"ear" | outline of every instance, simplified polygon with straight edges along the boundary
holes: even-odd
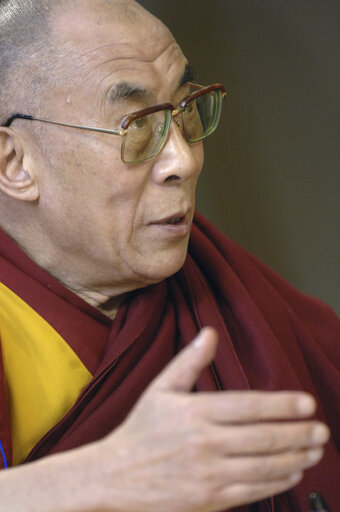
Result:
[[[36,201],[39,197],[39,189],[35,174],[33,167],[29,165],[30,159],[25,150],[25,144],[21,136],[10,128],[0,127],[0,189],[7,195],[16,199],[27,201]]]

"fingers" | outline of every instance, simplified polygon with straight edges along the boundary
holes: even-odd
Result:
[[[236,483],[248,483],[269,482],[276,480],[289,478],[293,474],[297,472],[302,472],[318,463],[321,459],[323,455],[323,448],[314,448],[314,449],[295,451],[297,452],[287,452],[278,454],[249,457],[228,457],[223,460],[216,458],[214,472],[219,475],[221,484],[223,480],[230,485]]]
[[[200,410],[203,417],[212,422],[224,424],[264,421],[308,417],[314,413],[316,405],[314,399],[308,394],[301,392],[282,392],[242,391],[238,392],[226,391],[228,392],[210,393],[198,393],[192,396],[192,400]]]
[[[264,421],[282,419],[303,418],[312,415],[315,411],[316,405],[314,400],[310,395],[300,392],[259,392],[255,391],[232,392],[228,391],[213,393],[198,393],[192,398],[193,402],[197,402],[197,411],[201,417],[213,423],[238,423]],[[189,392],[192,388],[203,369],[212,361],[216,352],[218,340],[216,330],[210,327],[205,327],[190,345],[183,350],[174,359],[152,383],[148,390],[160,391]]]
[[[180,352],[158,377],[154,381],[150,388],[154,390],[163,391],[169,390],[174,391],[190,391],[194,385],[202,370],[211,362],[215,355],[218,341],[216,331],[210,327],[205,327],[190,345]]]
[[[297,485],[302,478],[302,473],[296,472],[289,477],[269,482],[262,482],[251,484],[235,484],[221,489],[217,496],[215,494],[215,501],[218,507],[223,507],[227,503],[230,508],[238,506],[241,504],[247,504],[254,503],[266,497],[273,496],[286,491]]]
[[[215,482],[215,486],[211,498],[215,502],[232,507],[241,504],[251,503],[268,496],[277,494],[295,486],[301,479],[305,470],[314,465],[320,460],[323,454],[323,450],[319,448],[316,449],[273,455],[254,457],[229,457],[222,461],[218,458],[213,465],[213,471],[205,478]]]
[[[295,421],[309,418],[315,411],[315,400],[304,392],[289,392],[233,391],[189,393],[201,372],[211,361],[215,355],[217,346],[217,334],[213,328],[204,328],[195,340],[175,358],[152,383],[129,417],[129,423],[125,422],[126,433],[132,431],[132,436],[128,437],[128,453],[142,453],[144,461],[150,459],[146,474],[150,475],[154,469],[153,481],[158,480],[161,488],[163,482],[169,483],[169,474],[173,477],[173,485],[164,489],[167,503],[172,501],[174,487],[179,490],[183,481],[183,475],[191,474],[188,486],[190,493],[183,489],[183,499],[191,499],[192,495],[203,494],[198,499],[201,508],[204,503],[210,507],[217,502],[222,505],[217,510],[254,502],[262,498],[285,491],[295,485],[305,470],[318,462],[323,454],[322,445],[330,436],[326,426],[316,421]],[[140,443],[136,448],[131,450],[131,439]]]
[[[328,441],[330,435],[328,427],[322,423],[314,421],[312,422],[272,423],[251,425],[223,426],[217,426],[211,434],[213,441],[212,449],[217,453],[226,456],[233,456],[256,455],[272,453],[281,453],[287,451],[294,451],[321,446]]]

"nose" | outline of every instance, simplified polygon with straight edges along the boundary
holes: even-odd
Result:
[[[185,181],[191,178],[197,178],[201,170],[203,163],[203,146],[201,142],[190,144],[184,139],[181,128],[175,123],[175,119],[172,119],[167,141],[159,154],[155,157],[152,170],[152,178],[159,184]]]

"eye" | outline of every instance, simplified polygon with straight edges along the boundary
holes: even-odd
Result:
[[[196,100],[190,101],[185,108],[185,114],[188,119],[194,119],[198,117],[197,103]]]
[[[189,114],[193,113],[195,109],[192,100],[186,107],[186,112]]]
[[[136,119],[131,123],[131,127],[137,129],[141,129],[146,127],[149,123],[147,116],[143,116]]]

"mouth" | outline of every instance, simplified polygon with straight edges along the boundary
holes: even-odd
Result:
[[[189,212],[185,213],[180,212],[182,213],[177,213],[173,215],[163,218],[157,221],[153,222],[153,224],[160,225],[175,225],[179,224],[183,222],[187,222],[189,219],[188,213]]]
[[[164,222],[166,224],[171,225],[175,225],[181,223],[185,218],[185,216],[182,216],[178,217],[172,218]]]
[[[151,223],[155,227],[162,230],[169,235],[180,236],[186,236],[190,233],[191,227],[191,217],[189,214],[189,210],[185,212],[178,212],[170,216],[165,217],[161,219]]]

